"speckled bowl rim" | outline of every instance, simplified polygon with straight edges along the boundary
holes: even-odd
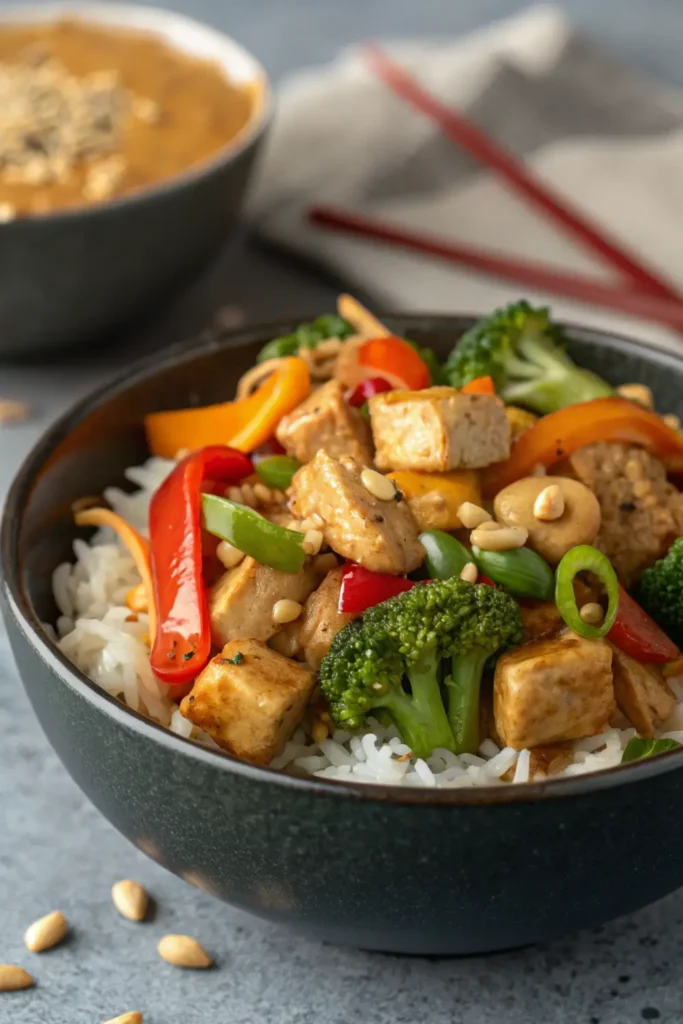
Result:
[[[18,470],[9,489],[0,527],[0,572],[5,597],[15,621],[27,642],[54,675],[118,724],[135,731],[181,755],[227,773],[245,776],[255,781],[345,800],[361,800],[399,805],[452,806],[534,802],[540,800],[568,798],[642,781],[671,771],[683,770],[683,750],[674,750],[656,758],[584,775],[539,782],[456,789],[414,788],[321,779],[291,775],[283,771],[247,764],[225,753],[203,747],[156,724],[103,691],[68,660],[44,630],[31,605],[22,582],[18,551],[22,512],[37,477],[50,455],[80,421],[92,413],[100,404],[155,376],[159,371],[226,349],[246,347],[261,337],[279,336],[305,317],[250,326],[226,333],[219,339],[200,340],[190,347],[184,341],[140,360],[68,409],[37,441]],[[615,333],[564,323],[568,336],[585,344],[600,343],[613,350],[651,361],[683,377],[683,357]],[[454,315],[392,314],[384,317],[388,321],[396,320],[422,330],[446,331],[477,314]]]
[[[213,38],[217,49],[223,49],[226,55],[222,65],[227,76],[229,61],[237,61],[249,69],[249,76],[239,80],[254,86],[257,99],[249,119],[233,138],[208,158],[174,175],[110,200],[23,216],[0,225],[2,231],[29,229],[40,225],[73,221],[84,217],[95,218],[109,215],[113,211],[155,201],[175,191],[187,189],[231,163],[258,140],[265,132],[272,119],[273,111],[273,96],[271,82],[262,64],[252,53],[229,35],[186,14],[150,5],[82,0],[50,0],[44,3],[29,3],[11,6],[0,3],[0,26],[52,22],[68,16],[94,26],[106,26],[154,36],[182,54],[193,52],[173,43],[170,30],[175,27]]]

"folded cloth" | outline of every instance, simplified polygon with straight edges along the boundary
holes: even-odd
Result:
[[[557,317],[620,331],[680,350],[680,337],[665,328],[487,278],[426,257],[323,231],[306,223],[306,211],[313,203],[330,203],[464,243],[484,246],[615,283],[615,273],[440,134],[438,128],[398,99],[366,69],[358,52],[352,49],[328,66],[299,73],[283,85],[278,113],[250,202],[251,222],[266,239],[314,259],[388,308],[435,312],[482,312],[524,295],[534,302],[551,303]],[[612,58],[574,30],[558,7],[534,7],[509,20],[453,42],[387,43],[386,50],[444,102],[462,110],[492,136],[524,158],[529,167],[683,292],[683,189],[683,92],[649,80]]]

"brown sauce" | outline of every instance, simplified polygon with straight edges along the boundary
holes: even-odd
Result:
[[[121,196],[173,177],[211,158],[243,129],[253,115],[256,98],[254,87],[230,82],[221,66],[180,52],[152,34],[96,26],[71,19],[51,23],[0,27],[0,220],[85,205]],[[13,113],[16,98],[25,110],[26,134]],[[71,118],[76,131],[65,130],[65,118]],[[57,118],[56,130],[52,132],[49,117]],[[72,143],[76,135],[81,140],[80,149]]]

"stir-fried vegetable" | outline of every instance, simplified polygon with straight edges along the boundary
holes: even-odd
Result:
[[[256,473],[267,486],[280,490],[286,490],[290,485],[294,475],[301,465],[298,459],[282,454],[278,454],[261,459],[256,465]]]
[[[274,358],[295,355],[302,349],[314,349],[323,341],[333,338],[344,340],[354,333],[352,325],[342,317],[335,314],[327,314],[319,317],[311,323],[302,324],[289,334],[273,339],[264,346],[257,357],[259,363]]]
[[[426,758],[439,746],[457,752],[475,752],[479,743],[479,687],[485,664],[497,650],[522,638],[518,604],[505,592],[455,579],[428,582],[372,608],[338,633],[321,665],[321,685],[335,721],[345,728],[361,728],[368,714],[379,709],[386,711],[397,725],[403,739],[415,755]],[[444,672],[446,677],[446,708],[439,683]]]
[[[496,390],[507,403],[524,406],[542,414],[551,413],[566,406],[613,394],[613,388],[590,371],[577,367],[562,348],[560,329],[551,323],[548,309],[531,307],[527,302],[521,301],[486,316],[462,336],[449,357],[445,369],[447,378],[453,387],[462,388],[474,379],[488,376],[493,380]]]
[[[644,572],[640,582],[637,594],[640,603],[645,610],[669,635],[679,646],[683,646],[683,538],[678,538],[673,543],[666,556]]]
[[[108,527],[114,530],[132,557],[137,571],[140,575],[147,599],[147,610],[150,636],[156,635],[157,619],[150,563],[149,546],[147,541],[127,522],[119,515],[108,509],[101,507],[92,507],[75,513],[74,518],[76,525],[83,527]]]
[[[211,645],[208,603],[202,573],[201,486],[207,479],[228,485],[237,483],[252,473],[252,464],[249,456],[231,448],[214,446],[204,448],[182,459],[153,496],[149,515],[151,572],[157,616],[157,625],[150,659],[153,670],[166,683],[174,685],[187,683],[200,672],[209,658]]]
[[[459,577],[464,567],[473,560],[470,552],[456,538],[445,532],[438,530],[430,530],[422,533],[419,539],[425,551],[425,564],[430,578],[444,580]]]
[[[624,764],[651,758],[675,749],[681,746],[678,742],[672,739],[654,739],[635,737],[629,741],[624,750],[622,756],[621,763]]]
[[[286,573],[297,573],[301,568],[307,556],[303,548],[304,534],[274,524],[249,507],[215,495],[203,493],[201,501],[204,528],[210,533],[226,541],[261,564]]]
[[[657,415],[624,398],[613,397],[593,400],[580,407],[574,406],[545,416],[513,440],[510,458],[494,466],[485,476],[485,494],[493,496],[514,481],[533,474],[538,466],[550,467],[584,446],[598,442],[622,442],[641,446],[668,464],[670,468],[680,470],[683,466],[683,435],[672,429]]]
[[[656,663],[663,664],[674,661],[679,655],[678,647],[659,627],[656,623],[620,585],[619,590],[619,606],[615,622],[608,635],[610,640],[626,654],[643,663]]]
[[[360,382],[353,390],[347,399],[349,405],[357,408],[364,407],[368,400],[378,394],[392,390],[392,385],[385,379],[381,377],[371,377]]]
[[[337,611],[344,613],[360,614],[370,608],[411,589],[416,585],[415,581],[386,573],[373,572],[360,565],[350,564],[345,568],[342,578]]]
[[[485,550],[474,545],[471,552],[475,562],[480,570],[515,597],[547,601],[552,600],[555,588],[555,576],[547,562],[533,550],[525,547],[498,552]]]
[[[402,387],[412,390],[419,390],[428,387],[430,383],[430,371],[420,356],[412,346],[399,337],[389,335],[368,340],[357,349],[357,358],[360,366],[390,381],[395,382],[394,386]]]
[[[302,402],[310,392],[310,376],[305,361],[296,357],[284,358],[265,382],[246,398],[214,405],[151,414],[144,419],[149,449],[154,456],[174,459],[181,450],[193,451],[208,446],[226,444],[243,451],[252,452],[269,439],[281,418]]]
[[[472,394],[495,394],[495,384],[491,376],[484,376],[472,379],[460,389],[463,393]]]
[[[609,633],[615,621],[619,605],[620,589],[616,574],[608,558],[591,545],[580,545],[573,548],[564,555],[556,570],[556,581],[555,598],[557,606],[566,624],[575,632],[589,639],[598,639]],[[595,574],[606,589],[608,605],[603,622],[600,626],[589,625],[581,617],[577,605],[574,587],[574,579],[580,572],[589,572]]]
[[[409,470],[398,470],[387,474],[405,499],[420,528],[424,530],[454,530],[461,527],[458,511],[466,501],[480,506],[482,500],[479,477],[476,471],[468,470],[457,470],[441,473],[428,473]]]

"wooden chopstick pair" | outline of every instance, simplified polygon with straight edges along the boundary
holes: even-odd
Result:
[[[375,46],[367,46],[363,53],[371,71],[398,96],[436,123],[446,137],[463,148],[498,175],[533,207],[537,208],[599,257],[623,278],[621,286],[604,284],[589,277],[552,270],[543,265],[407,230],[382,221],[329,206],[315,206],[308,212],[311,222],[326,229],[352,234],[446,260],[474,270],[584,302],[656,321],[683,332],[683,298],[674,287],[601,231],[562,197],[556,194],[532,174],[522,161],[499,145],[460,113],[446,107],[429,93],[405,70]]]

